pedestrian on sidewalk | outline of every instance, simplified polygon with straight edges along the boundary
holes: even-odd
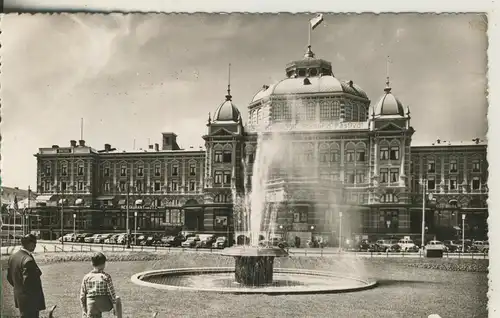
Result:
[[[108,312],[112,310],[114,315],[116,315],[116,296],[112,280],[110,275],[104,271],[106,263],[106,258],[104,254],[100,252],[94,254],[91,259],[93,268],[92,271],[85,275],[82,282],[80,292],[80,300],[84,318],[101,318],[103,312]]]
[[[21,318],[39,318],[39,312],[46,309],[45,300],[41,280],[42,272],[36,263],[32,253],[36,247],[37,239],[33,234],[29,234],[21,238],[21,242],[22,248],[9,257],[8,264],[7,280],[14,289],[14,296],[15,306],[19,309]]]

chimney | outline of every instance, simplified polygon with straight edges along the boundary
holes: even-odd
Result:
[[[154,149],[154,145],[150,145],[149,144],[148,149],[153,150]]]
[[[109,144],[105,144],[104,146],[104,150],[107,152],[111,151],[111,145]]]
[[[159,144],[157,143],[155,143],[154,146],[155,151],[159,151]]]
[[[441,140],[439,139],[437,139],[437,143],[440,144],[441,142]]]
[[[57,145],[52,145],[52,149],[57,149],[60,147]]]
[[[85,140],[79,140],[79,146],[81,147],[85,147]]]
[[[353,87],[353,82],[351,79],[349,82],[349,86],[352,87]]]
[[[70,140],[70,146],[72,147],[76,147],[77,145],[77,144],[76,140]]]
[[[162,132],[163,139],[162,150],[180,150],[180,148],[177,143],[176,139],[177,135],[175,133],[171,132],[164,132],[163,134]]]

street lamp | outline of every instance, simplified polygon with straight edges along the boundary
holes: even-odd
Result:
[[[462,251],[464,254],[465,250],[465,221],[466,215],[464,214],[462,214]]]
[[[342,249],[342,211],[339,211],[339,253]]]
[[[135,227],[134,240],[134,245],[137,245],[137,241],[136,243],[137,237],[137,211],[135,211],[134,214],[134,223]]]
[[[73,213],[73,239],[76,240],[76,213]]]
[[[23,233],[24,235],[28,234],[29,215],[27,214],[26,213],[24,217],[25,219],[25,220],[23,228]]]
[[[130,218],[129,213],[129,200],[130,184],[128,180],[127,181],[126,205],[126,236],[127,248],[130,248],[130,237],[129,218]]]
[[[422,201],[423,199],[422,206],[422,215],[421,234],[421,243],[423,248],[425,244],[425,220],[426,200],[426,191],[427,193],[426,184],[427,180],[424,178],[421,179],[422,187]]]

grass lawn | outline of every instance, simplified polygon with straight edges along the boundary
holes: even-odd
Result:
[[[130,281],[130,277],[138,272],[154,269],[184,267],[233,266],[233,259],[207,254],[187,254],[173,253],[166,255],[158,255],[156,260],[130,261],[110,261],[107,265],[107,271],[112,275],[118,294],[122,297],[124,305],[124,317],[136,318],[151,317],[154,312],[159,312],[158,317],[373,317],[426,317],[434,312],[444,317],[487,317],[487,294],[488,286],[487,273],[452,271],[410,267],[405,266],[409,263],[423,262],[430,263],[468,262],[485,265],[487,260],[471,260],[385,259],[340,260],[334,257],[295,257],[278,260],[274,266],[327,270],[353,275],[363,273],[378,280],[380,285],[374,289],[359,292],[339,294],[278,296],[254,295],[235,295],[211,293],[181,292],[159,290],[135,285]],[[83,275],[90,270],[89,262],[80,260],[89,255],[70,256],[75,260],[81,261],[61,262],[62,257],[52,255],[46,256],[39,254],[37,259],[43,272],[42,278],[48,307],[57,304],[56,317],[64,318],[81,317],[78,299],[79,288]],[[13,308],[12,289],[5,280],[5,272],[2,272],[2,318],[16,313]],[[127,259],[123,254],[108,255],[110,259]],[[141,259],[141,254],[134,254],[136,259]]]

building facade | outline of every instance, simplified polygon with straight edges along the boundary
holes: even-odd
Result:
[[[139,151],[120,151],[106,144],[102,150],[97,150],[80,141],[71,141],[68,147],[40,148],[37,154],[38,225],[43,235],[59,235],[61,219],[67,232],[71,232],[74,224],[80,232],[124,232],[128,213],[130,228],[140,232],[189,231],[242,236],[248,228],[248,211],[245,199],[251,191],[260,194],[261,208],[264,214],[264,230],[282,234],[288,238],[297,236],[306,239],[316,234],[335,240],[342,223],[344,236],[362,235],[376,237],[391,235],[418,235],[421,231],[423,197],[428,202],[425,214],[428,234],[443,237],[456,235],[461,223],[460,214],[467,214],[466,231],[482,239],[487,232],[487,176],[486,143],[478,138],[470,142],[454,143],[438,140],[427,145],[412,145],[413,128],[409,109],[393,93],[388,79],[379,99],[374,104],[356,82],[337,79],[334,75],[330,62],[316,57],[309,47],[304,57],[287,65],[284,79],[272,85],[264,85],[248,105],[248,123],[243,123],[240,111],[233,102],[229,86],[225,100],[208,119],[204,149],[179,149],[175,133],[163,133],[161,146],[156,144]]]

